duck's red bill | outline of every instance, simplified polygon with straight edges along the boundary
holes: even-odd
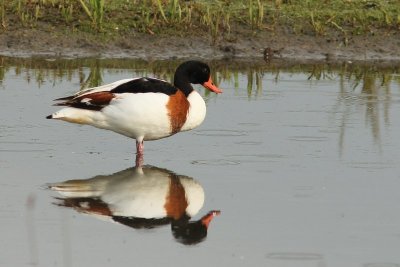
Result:
[[[216,86],[214,84],[211,78],[211,76],[208,81],[202,84],[204,87],[218,94],[224,92]]]

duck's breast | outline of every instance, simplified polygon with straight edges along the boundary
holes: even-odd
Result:
[[[189,108],[186,120],[181,129],[181,131],[187,131],[193,129],[197,127],[204,121],[206,114],[206,105],[203,98],[201,96],[197,91],[192,91],[187,98],[189,102]]]

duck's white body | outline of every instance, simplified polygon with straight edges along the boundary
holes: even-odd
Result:
[[[171,116],[167,106],[171,101],[171,97],[163,93],[123,93],[115,95],[109,103],[99,111],[95,110],[70,107],[64,108],[52,114],[52,118],[75,123],[91,125],[98,128],[110,130],[134,139],[139,141],[150,140],[155,140],[170,136],[175,133],[171,124]],[[179,131],[187,131],[196,128],[203,122],[206,115],[206,106],[204,100],[197,91],[192,91],[187,98],[189,105],[186,119]],[[128,79],[92,89],[79,94],[79,97],[83,97],[81,102],[90,102],[90,98],[94,93],[99,92],[110,91],[120,84],[134,79]]]

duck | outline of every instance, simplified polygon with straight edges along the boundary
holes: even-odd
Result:
[[[199,213],[205,203],[205,194],[202,185],[192,177],[177,174],[172,171],[150,165],[143,166],[130,168],[108,175],[98,175],[88,179],[76,179],[46,184],[45,187],[61,195],[53,204],[62,207],[71,208],[80,213],[92,216],[96,218],[124,225],[136,229],[151,229],[170,224],[172,233],[176,241],[183,244],[194,244],[205,240],[210,222],[222,212],[213,209],[198,220],[190,220]]]
[[[136,165],[142,164],[144,151],[144,141],[156,140],[174,135],[179,132],[192,130],[197,127],[204,121],[206,113],[205,101],[197,91],[193,88],[192,84],[200,84],[205,88],[217,94],[223,93],[221,89],[214,84],[210,73],[210,68],[206,63],[195,60],[191,60],[181,63],[177,68],[174,75],[173,84],[161,79],[145,77],[124,79],[108,84],[79,91],[73,95],[56,99],[56,106],[66,106],[45,118],[54,119],[79,124],[90,125],[98,128],[112,131],[136,140]]]

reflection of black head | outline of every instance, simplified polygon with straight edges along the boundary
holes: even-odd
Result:
[[[187,216],[178,220],[173,220],[171,223],[171,227],[172,233],[177,242],[181,243],[185,245],[194,245],[204,241],[207,235],[208,226],[211,221],[215,216],[221,213],[218,211],[211,211],[206,215],[199,220],[190,222]]]
[[[181,243],[185,245],[193,245],[201,242],[206,238],[207,234],[207,227],[200,222],[202,221],[196,221],[194,222],[188,222],[184,223],[178,222],[172,222],[171,227],[172,233],[177,242]]]

